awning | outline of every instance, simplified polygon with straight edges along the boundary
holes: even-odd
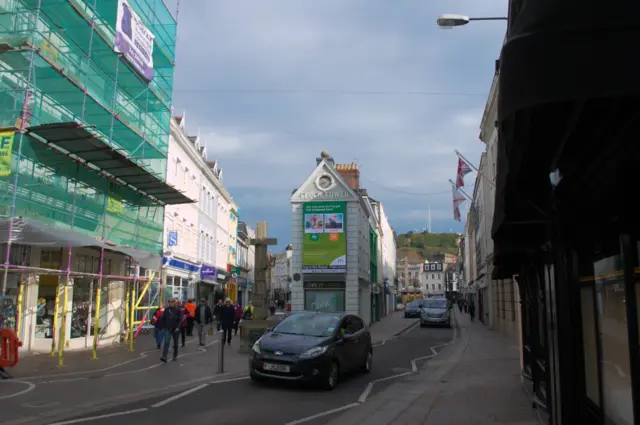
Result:
[[[121,253],[130,257],[142,267],[153,270],[158,270],[161,265],[161,255],[128,247],[108,244],[67,227],[54,227],[34,220],[22,218],[1,218],[0,223],[0,243],[5,243],[9,241],[9,233],[11,233],[11,243],[16,244],[29,245],[53,248],[76,247],[87,247],[91,246]]]
[[[640,2],[619,0],[614,7],[604,8],[594,0],[579,2],[567,0],[538,0],[510,9],[508,35],[500,56],[498,113],[499,131],[495,208],[492,235],[495,241],[493,278],[508,278],[518,272],[520,256],[534,250],[549,237],[548,214],[554,195],[549,176],[556,167],[558,158],[570,143],[579,146],[580,142],[572,139],[576,125],[588,128],[590,124],[580,106],[590,99],[610,99],[640,95],[640,56],[628,53],[635,51],[640,43],[640,27],[637,23],[637,17],[640,12]],[[591,136],[587,134],[582,140],[583,144]],[[574,161],[583,168],[585,164]]]
[[[106,173],[106,176],[154,201],[159,204],[183,204],[196,202],[168,184],[159,176],[134,161],[121,150],[107,144],[97,135],[93,133],[86,127],[74,122],[65,122],[39,125],[27,129],[27,134],[41,142],[62,149],[61,153],[81,160],[83,164],[100,174]]]

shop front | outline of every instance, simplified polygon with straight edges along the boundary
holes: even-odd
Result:
[[[166,280],[165,299],[175,298],[183,302],[191,298],[195,298],[196,294],[196,282],[200,277],[200,265],[196,264],[174,257],[165,257],[162,264],[167,264],[166,271]]]
[[[198,300],[206,300],[210,307],[213,307],[214,303],[216,290],[219,285],[217,281],[217,268],[206,264],[202,264],[200,270],[200,279],[197,285],[197,296]]]
[[[304,290],[304,309],[310,311],[345,312],[345,282],[304,282],[303,286]]]
[[[380,321],[382,314],[382,297],[383,291],[381,285],[377,284],[372,284],[371,303],[371,323],[374,323]]]
[[[248,290],[248,280],[244,277],[238,277],[236,283],[237,297],[236,297],[238,304],[243,305],[247,305]]]

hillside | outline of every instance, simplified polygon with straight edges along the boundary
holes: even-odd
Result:
[[[458,254],[457,234],[447,233],[434,234],[430,233],[419,233],[410,232],[397,235],[396,239],[397,247],[397,258],[399,259],[406,256],[410,262],[414,262],[421,261],[439,253],[443,253]]]

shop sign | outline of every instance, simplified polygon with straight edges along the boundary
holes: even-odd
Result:
[[[164,256],[163,260],[163,264],[166,264],[168,260],[168,265],[174,268],[184,270],[191,272],[198,273],[200,270],[200,266],[183,261],[172,258],[170,259]]]
[[[346,285],[345,282],[304,282],[303,287],[304,289],[319,290],[336,290],[345,289]]]
[[[238,287],[245,288],[247,287],[247,283],[248,283],[246,279],[242,278],[237,278],[236,283]]]
[[[177,246],[178,244],[178,232],[176,231],[171,231],[173,232],[168,232],[167,241],[167,246],[170,247]]]
[[[318,191],[320,192],[304,192],[299,195],[301,199],[306,200],[320,200],[341,199],[351,199],[351,195],[348,191],[328,192],[324,192]]]
[[[11,158],[15,132],[13,131],[2,131],[0,134],[0,177],[8,177],[11,173]]]
[[[215,267],[202,264],[200,272],[200,276],[201,280],[205,280],[214,281],[217,279],[217,270]]]

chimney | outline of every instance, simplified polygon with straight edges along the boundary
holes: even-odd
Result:
[[[342,176],[345,180],[351,189],[356,190],[360,190],[360,175],[359,164],[353,162],[349,164],[337,164],[336,169]]]

